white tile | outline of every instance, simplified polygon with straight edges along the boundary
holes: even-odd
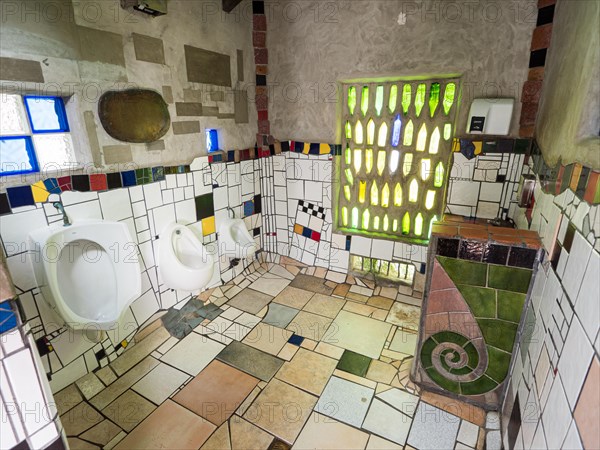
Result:
[[[137,392],[151,401],[158,405],[162,403],[189,378],[189,375],[164,363],[159,363],[156,367],[135,384],[131,387]]]
[[[136,229],[139,232],[145,231],[149,229],[149,224],[148,217],[146,214],[135,219],[134,221]]]
[[[377,359],[380,355],[390,330],[391,324],[382,322],[377,320],[352,313],[342,310],[331,325],[332,330],[338,330],[334,333],[327,333],[321,341],[328,343]],[[361,330],[361,333],[357,333],[356,330]]]
[[[461,423],[457,439],[460,442],[473,448],[477,447],[476,446],[479,433],[479,427],[476,425],[467,421],[463,420]]]
[[[582,280],[577,299],[575,303],[575,311],[590,340],[593,340],[597,334],[600,327],[600,322],[598,319],[600,316],[600,303],[598,300],[598,294],[600,291],[600,255],[594,251],[591,255],[588,265]]]
[[[370,257],[371,251],[371,245],[372,239],[359,236],[353,236],[351,242],[350,253],[362,256]]]
[[[190,333],[163,356],[161,360],[193,376],[195,376],[210,363],[225,346],[197,333]],[[194,358],[189,356],[194,354]]]
[[[68,215],[72,222],[76,222],[80,220],[86,220],[95,219],[102,220],[102,214],[98,200],[94,200],[88,202],[80,203],[68,206],[65,209]]]
[[[412,419],[382,402],[376,398],[373,401],[362,426],[365,429],[396,443],[403,445],[406,441],[411,424]],[[416,447],[419,448],[434,448],[432,447]],[[442,448],[453,448],[451,447],[439,447]]]
[[[167,204],[175,202],[174,201],[174,197],[173,190],[171,189],[164,189],[166,190],[162,190],[162,198],[163,204]]]
[[[574,419],[571,423],[564,442],[563,441],[562,448],[565,449],[574,450],[578,450],[583,449],[583,447],[575,421]]]
[[[2,398],[0,398],[0,413],[3,420],[0,421],[0,448],[6,449],[10,449],[14,447],[20,440],[15,435],[12,428],[10,421],[6,419],[9,417]]]
[[[572,409],[574,409],[582,386],[584,382],[590,362],[594,354],[594,350],[591,343],[588,339],[577,317],[574,317],[570,327],[564,347],[562,351],[558,366],[558,370],[561,375],[566,396]],[[596,298],[598,294],[596,290]]]
[[[152,211],[153,215],[155,233],[159,235],[164,231],[166,227],[176,221],[175,208],[173,204],[169,204],[158,208]]]
[[[450,449],[454,447],[461,419],[447,412],[421,401],[414,416],[412,427],[407,442],[410,446],[421,449]]]
[[[160,188],[160,183],[151,183],[149,184],[143,185],[144,194],[146,202],[147,209],[152,209],[157,207],[162,206],[162,194]]]
[[[175,202],[179,202],[184,200],[184,188],[177,188],[173,190],[173,201]]]
[[[323,183],[310,181],[305,181],[305,196],[306,200],[318,203],[322,203],[323,199]]]
[[[563,287],[571,299],[575,300],[582,282],[592,249],[590,245],[580,233],[576,231],[573,241],[563,276],[561,277],[563,281]]]
[[[304,182],[299,180],[292,180],[288,179],[287,189],[288,193],[288,198],[293,199],[304,199]]]
[[[500,201],[504,184],[502,183],[491,183],[485,182],[481,183],[480,200],[492,202],[498,202]]]
[[[542,416],[542,421],[547,441],[547,448],[554,449],[561,448],[561,445],[567,433],[572,417],[566,397],[562,387],[560,371],[555,379],[551,389],[549,397]],[[545,448],[543,447],[533,447],[536,448]]]
[[[450,195],[448,202],[452,204],[468,206],[474,206],[477,204],[479,191],[479,183],[468,181],[462,181],[452,180],[450,183]]]
[[[387,261],[391,261],[394,247],[393,242],[379,239],[373,239],[371,247],[371,257]]]
[[[32,266],[32,254],[26,253],[16,255],[6,258],[6,264],[12,279],[13,284],[21,290],[26,291],[37,287]]]
[[[315,409],[319,413],[360,428],[362,424],[368,408],[371,399],[374,393],[373,389],[342,379],[335,377],[331,377],[323,392],[320,397]]]
[[[400,411],[408,416],[412,417],[416,411],[419,400],[419,397],[402,390],[393,388],[375,395],[376,397],[387,403],[399,411]]]
[[[302,431],[294,443],[293,450],[311,450],[316,449],[339,450],[363,450],[369,438],[369,434],[358,430],[347,425],[313,412]]]
[[[142,202],[137,202],[132,204],[133,216],[136,218],[140,217],[147,214],[147,210],[146,209],[145,204],[142,200]]]
[[[175,210],[177,222],[181,224],[188,224],[196,222],[196,212],[195,201],[192,199],[179,202],[175,204]]]
[[[225,208],[228,204],[228,194],[227,187],[220,187],[213,190],[213,196],[215,208],[216,210],[219,209]]]
[[[155,313],[159,308],[158,302],[155,294],[153,290],[149,290],[132,303],[131,309],[139,325],[141,325]]]
[[[48,225],[42,208],[33,210],[17,214],[8,214],[0,217],[0,223],[1,237],[5,247],[7,256],[23,252],[28,250],[28,237],[30,232],[34,230],[43,228]]]
[[[133,215],[128,189],[114,189],[99,194],[99,199],[103,215],[105,220],[119,221],[127,218]]]
[[[72,205],[78,203],[94,200],[98,198],[98,192],[87,192],[71,191],[67,191],[62,193],[60,198],[64,206]]]

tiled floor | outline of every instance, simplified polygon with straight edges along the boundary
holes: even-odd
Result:
[[[412,298],[394,288],[380,287],[369,281],[349,277],[350,284],[338,284],[323,278],[325,271],[300,266],[264,264],[254,274],[205,293],[192,303],[167,313],[162,320],[139,333],[135,343],[109,366],[85,377],[54,395],[72,449],[116,448],[129,449],[165,448],[214,450],[253,449],[447,449],[484,448],[484,411],[438,395],[422,392],[409,379],[419,317],[419,294]]]

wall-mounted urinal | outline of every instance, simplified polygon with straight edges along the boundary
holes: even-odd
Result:
[[[215,263],[213,257],[189,228],[183,225],[172,223],[165,228],[160,237],[158,260],[158,268],[163,282],[168,288],[186,291],[197,291],[206,287],[212,278]]]
[[[228,218],[223,220],[219,229],[219,234],[220,250],[221,254],[232,258],[236,258],[240,259],[252,257],[259,248],[247,229],[243,219]]]
[[[126,224],[118,222],[102,221],[80,221],[69,226],[53,226],[34,231],[29,234],[35,279],[45,299],[70,328],[77,329],[98,328],[102,330],[112,329],[125,309],[141,295],[141,272],[136,245]]]

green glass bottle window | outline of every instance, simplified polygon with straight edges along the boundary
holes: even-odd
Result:
[[[388,107],[389,112],[392,113],[395,111],[397,103],[398,91],[398,86],[394,84],[390,88]]]
[[[444,126],[444,140],[448,141],[451,138],[452,134],[452,126],[450,123],[446,123]]]
[[[412,94],[412,89],[410,84],[406,84],[403,86],[402,99],[402,108],[403,112],[406,116],[410,107]]]
[[[386,145],[387,138],[388,134],[388,126],[386,122],[382,123],[379,129],[378,138],[378,142],[377,142],[379,147],[385,147]]]
[[[357,176],[361,169],[362,161],[362,150],[358,149],[354,149],[354,165],[355,173]]]
[[[418,192],[419,188],[418,187],[418,183],[416,179],[413,179],[410,184],[409,191],[409,196],[408,198],[409,202],[414,203],[418,202]]]
[[[383,109],[384,99],[384,87],[383,85],[379,85],[376,89],[376,94],[375,107],[377,115],[377,116],[381,116],[381,113]]]
[[[398,150],[394,150],[391,152],[389,165],[390,173],[394,174],[397,170],[398,168],[400,156],[400,152]]]
[[[346,139],[351,140],[352,138],[352,128],[350,122],[351,121],[346,121],[345,130]]]
[[[348,226],[348,208],[344,206],[343,208],[342,206],[341,216],[342,214],[342,225],[344,226]]]
[[[365,165],[366,173],[370,175],[373,165],[373,150],[371,149],[366,149],[365,152]]]
[[[355,135],[354,140],[357,145],[362,145],[363,143],[364,136],[363,135],[363,128],[362,124],[359,119],[356,123],[355,128]]]
[[[455,100],[456,90],[456,84],[452,82],[446,85],[445,90],[443,102],[443,106],[445,115],[448,115],[453,105]]]
[[[402,189],[400,183],[397,183],[394,190],[394,206],[398,207],[402,205]]]
[[[374,230],[379,230],[380,220],[379,216],[375,216],[373,220],[373,226]]]
[[[358,199],[360,203],[364,203],[366,199],[366,181],[359,181],[359,194]]]
[[[430,117],[434,117],[437,108],[439,104],[440,98],[440,83],[432,83],[430,87],[429,101],[429,105]]]
[[[408,153],[404,155],[403,170],[403,174],[405,177],[410,173],[412,169],[413,155],[412,153]]]
[[[432,154],[437,154],[439,150],[440,138],[440,134],[439,127],[436,127],[433,132],[431,136],[429,148],[429,153]]]
[[[423,231],[423,217],[421,213],[418,213],[415,219],[415,223],[414,234],[418,236],[421,236]]]
[[[420,117],[420,115],[425,104],[426,86],[426,85],[422,83],[418,85],[415,96],[415,112],[417,117]]]
[[[433,207],[435,203],[435,198],[436,192],[432,190],[428,190],[426,195],[425,206],[427,210],[431,210]]]
[[[383,218],[382,227],[383,231],[386,232],[388,231],[389,227],[389,219],[387,214],[385,214]]]
[[[363,116],[365,116],[368,110],[369,104],[369,87],[365,85],[362,89],[361,96],[361,111]]]
[[[431,238],[432,228],[434,223],[438,221],[438,217],[437,216],[433,216],[433,217],[430,221],[428,233],[428,238]]]
[[[385,208],[387,208],[389,205],[390,191],[388,183],[386,183],[382,189],[381,200],[381,206]]]
[[[437,166],[436,166],[434,178],[434,186],[438,188],[443,186],[444,178],[444,167],[442,162],[439,162]]]
[[[407,235],[410,233],[410,223],[411,219],[410,218],[410,214],[407,212],[406,212],[403,217],[402,222],[402,234]]]
[[[344,193],[345,197],[348,202],[351,200],[351,193],[350,186],[346,185],[344,187]]]
[[[346,168],[345,171],[346,179],[349,185],[352,186],[353,186],[353,176],[351,170],[352,169]]]
[[[393,232],[397,232],[398,230],[398,220],[396,219],[394,219],[392,223],[392,230]]]
[[[416,148],[417,151],[421,152],[425,150],[425,148],[427,140],[427,128],[425,123],[424,122],[419,131],[417,139]]]
[[[362,217],[362,228],[366,230],[367,229],[369,228],[370,216],[369,210],[367,209],[364,210]]]
[[[371,119],[370,119],[367,124],[367,145],[373,145],[374,141],[375,131],[375,122]]]
[[[348,108],[351,116],[352,114],[353,116],[357,101],[356,93],[356,89],[354,86],[350,86],[348,90]]]
[[[352,225],[351,223],[352,228],[358,229],[358,218],[359,214],[358,209],[359,208],[356,207],[352,208]]]
[[[404,133],[403,146],[408,147],[412,145],[414,131],[414,127],[412,119],[411,121],[410,119],[406,126]]]
[[[379,192],[376,181],[373,181],[371,188],[370,197],[370,201],[371,205],[376,206],[378,205],[379,201]]]
[[[351,156],[352,152],[349,146],[347,146],[345,152],[345,161],[346,165],[350,165],[351,163]]]
[[[378,152],[377,163],[377,171],[379,176],[381,176],[385,168],[386,158],[386,152],[384,151],[380,151]]]

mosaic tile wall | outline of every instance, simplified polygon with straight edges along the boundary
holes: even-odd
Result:
[[[463,400],[477,404],[487,409],[497,409],[502,401],[504,382],[509,371],[515,343],[518,339],[522,313],[533,276],[537,266],[541,242],[535,232],[498,227],[447,216],[443,223],[434,225],[430,250],[436,254],[430,257],[433,264],[428,272],[428,282],[423,304],[418,351],[418,364],[413,366],[416,381],[424,386],[453,393]]]
[[[537,231],[543,239],[545,254],[544,262],[537,273],[532,293],[532,302],[526,313],[525,335],[515,351],[519,356],[510,375],[509,387],[503,409],[502,431],[505,448],[600,448],[600,431],[597,425],[600,420],[600,406],[598,402],[600,379],[600,322],[600,304],[598,300],[600,264],[600,207],[582,200],[585,194],[578,188],[580,177],[569,176],[564,189],[546,193],[545,173],[538,170],[545,165],[538,158],[532,158],[525,169],[537,175],[534,206],[528,210],[519,209],[514,217],[519,227]]]
[[[168,289],[161,282],[156,260],[159,235],[166,225],[175,221],[189,226],[214,255],[219,255],[218,228],[222,219],[230,217],[231,211],[244,221],[260,248],[262,220],[261,193],[261,168],[259,160],[249,160],[238,163],[209,164],[207,157],[200,157],[189,166],[170,168],[158,167],[118,173],[90,175],[77,175],[43,180],[33,185],[8,188],[6,194],[1,194],[0,238],[7,258],[6,263],[13,280],[29,326],[54,392],[89,372],[106,365],[122,353],[139,327],[151,319],[155,313],[186,301],[190,298],[190,293]],[[96,342],[66,327],[44,301],[33,276],[27,239],[30,231],[60,222],[63,218],[51,204],[60,197],[71,220],[100,219],[123,222],[127,224],[140,250],[142,271],[142,294],[124,313],[118,327],[109,331],[101,342]],[[232,267],[228,258],[220,256],[217,260],[215,273],[209,286],[219,285],[232,279],[250,266],[251,260]]]

